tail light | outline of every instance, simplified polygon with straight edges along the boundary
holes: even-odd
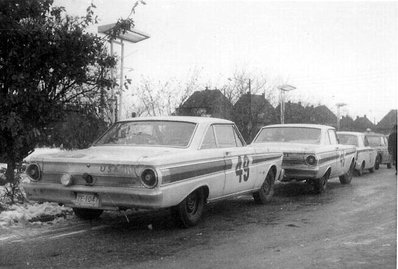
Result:
[[[25,172],[26,174],[31,180],[36,181],[40,180],[41,176],[41,171],[39,165],[32,163],[33,164],[29,164]]]
[[[152,169],[148,168],[143,171],[141,175],[141,181],[144,186],[148,188],[153,188],[157,185],[158,181],[158,177],[156,171]]]

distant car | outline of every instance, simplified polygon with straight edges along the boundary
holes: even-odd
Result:
[[[378,170],[380,164],[386,164],[387,168],[391,168],[392,164],[392,160],[391,156],[388,151],[388,138],[383,134],[374,133],[366,132],[365,135],[371,147],[376,149],[377,151],[377,156],[376,160],[375,169]]]
[[[118,209],[139,208],[150,209],[169,208],[182,226],[187,227],[196,225],[201,218],[204,206],[206,201],[213,201],[239,194],[252,193],[256,203],[266,203],[272,198],[274,181],[282,175],[282,153],[270,153],[265,150],[248,147],[233,122],[221,119],[200,117],[153,117],[149,118],[135,118],[117,122],[95,142],[93,146],[87,149],[32,156],[26,172],[31,182],[24,185],[28,200],[57,202],[73,208],[77,216],[86,219],[97,218],[105,209]]]
[[[278,124],[263,127],[258,133],[250,145],[258,149],[264,149],[270,151],[283,151],[283,160],[282,167],[286,173],[281,180],[286,181],[296,180],[299,181],[305,180],[314,186],[315,192],[320,193],[324,192],[329,178],[339,177],[341,184],[349,184],[352,178],[352,174],[355,163],[356,150],[354,146],[340,145],[334,128],[329,126],[312,124]]]
[[[355,170],[358,176],[361,176],[366,169],[373,173],[375,169],[376,163],[377,154],[377,150],[371,147],[365,134],[360,132],[337,132],[338,137],[341,144],[348,145],[354,145],[357,149],[357,154]]]

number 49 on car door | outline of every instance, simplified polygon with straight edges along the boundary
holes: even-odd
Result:
[[[246,147],[244,140],[239,136],[233,125],[215,125],[214,128],[219,147],[223,148],[226,165],[226,178],[224,190],[224,195],[246,190],[254,186],[254,181],[251,176],[251,168],[252,160],[250,156],[253,152],[253,148]]]

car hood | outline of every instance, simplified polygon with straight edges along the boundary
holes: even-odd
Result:
[[[29,161],[32,162],[38,161],[43,162],[57,162],[80,163],[82,162],[87,163],[139,163],[150,158],[162,156],[169,154],[175,153],[182,150],[181,148],[148,147],[113,146],[99,146],[97,147],[93,147],[81,150],[66,151],[61,151],[56,153],[42,154],[32,156]]]
[[[254,143],[250,145],[250,146],[258,148],[265,149],[269,152],[274,152],[293,153],[316,153],[320,151],[320,145],[305,144],[293,143],[272,143],[267,142],[269,143]]]

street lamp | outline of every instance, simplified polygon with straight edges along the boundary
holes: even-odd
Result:
[[[280,94],[280,118],[281,124],[284,124],[285,118],[284,116],[285,112],[285,104],[284,102],[285,92],[290,91],[296,89],[296,87],[289,85],[285,84],[285,85],[280,86],[277,88],[281,91]]]
[[[348,104],[342,103],[336,103],[337,111],[337,129],[339,132],[340,128],[340,108],[347,105]]]
[[[123,89],[124,79],[123,75],[124,63],[124,41],[133,43],[137,43],[144,40],[149,38],[149,35],[138,30],[134,28],[129,30],[123,31],[117,36],[117,40],[110,40],[110,52],[113,57],[113,44],[119,44],[121,47],[120,75],[119,97],[118,106],[119,106],[117,115],[115,114],[116,106],[116,100],[115,93],[113,88],[111,89],[112,111],[112,120],[111,118],[112,123],[121,118],[123,114],[122,111]],[[114,22],[113,24],[109,24],[98,26],[98,32],[104,34],[109,34],[116,24]],[[112,78],[114,78],[114,69],[111,73]]]

